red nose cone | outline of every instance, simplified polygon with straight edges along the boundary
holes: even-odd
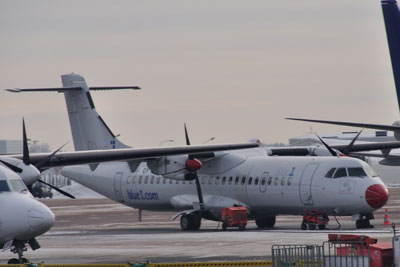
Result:
[[[389,197],[388,192],[388,190],[383,185],[379,184],[376,184],[369,186],[366,191],[365,196],[367,203],[373,208],[378,209],[384,206],[387,202]]]
[[[190,172],[194,172],[201,168],[202,166],[202,165],[201,161],[200,161],[196,159],[188,159],[186,163],[186,167]]]

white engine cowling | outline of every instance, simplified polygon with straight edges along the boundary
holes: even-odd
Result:
[[[154,174],[161,175],[167,178],[178,180],[193,180],[194,178],[191,172],[187,171],[186,164],[188,160],[188,155],[178,155],[180,156],[175,156],[161,157],[155,160],[151,160],[147,161],[147,165]]]
[[[23,170],[21,171],[23,172],[17,173],[21,178],[27,186],[29,186],[36,182],[40,177],[40,171],[34,166],[30,164],[31,165],[25,165],[21,160],[13,158],[5,157],[0,159],[5,162],[15,166]]]

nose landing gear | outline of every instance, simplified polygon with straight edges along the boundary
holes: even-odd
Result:
[[[31,239],[27,241],[25,239],[24,241],[18,240],[14,240],[11,247],[11,252],[12,252],[18,255],[18,260],[17,258],[13,258],[8,261],[8,264],[24,264],[30,262],[25,258],[23,257],[23,253],[28,250],[27,249],[26,244],[29,243],[29,244],[33,251],[34,250],[41,248],[40,247],[39,243],[35,240],[37,239]]]
[[[358,220],[356,220],[356,227],[357,229],[374,228],[374,226],[370,224],[370,220],[373,219],[374,219],[374,215],[371,213],[369,214],[362,214],[360,215]]]

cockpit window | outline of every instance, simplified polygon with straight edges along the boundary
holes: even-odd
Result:
[[[374,177],[378,177],[377,173],[368,165],[364,165],[364,169],[368,175],[369,176]]]
[[[14,190],[13,191],[21,192],[22,191],[27,190],[27,188],[23,181],[21,180],[9,180],[10,187]]]
[[[6,180],[0,180],[0,193],[3,192],[9,192],[10,190],[9,186],[8,185]]]
[[[325,176],[327,178],[332,178],[333,174],[336,169],[337,168],[331,168],[327,173]]]
[[[346,177],[347,175],[346,168],[338,168],[335,174],[334,173],[334,178]]]
[[[367,176],[367,175],[364,170],[360,167],[354,167],[352,168],[348,168],[349,176],[358,177],[363,177]]]

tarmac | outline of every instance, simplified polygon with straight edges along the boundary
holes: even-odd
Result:
[[[259,230],[253,221],[249,222],[245,231],[240,231],[234,228],[222,232],[221,225],[217,222],[203,220],[201,229],[197,231],[182,231],[178,220],[171,220],[175,213],[142,211],[142,221],[139,221],[138,211],[104,198],[92,199],[47,199],[42,201],[52,209],[56,216],[56,223],[50,231],[37,238],[42,248],[35,251],[29,250],[23,255],[34,263],[42,262],[49,263],[104,263],[149,262],[178,262],[240,260],[268,260],[271,256],[271,246],[275,244],[313,244],[322,245],[328,238],[328,233],[342,233],[361,234],[376,238],[381,242],[391,242],[393,235],[391,225],[384,225],[385,208],[387,208],[390,222],[400,226],[400,188],[389,188],[390,199],[386,206],[375,213],[375,220],[371,221],[375,228],[358,230],[349,217],[338,217],[342,229],[337,230],[338,225],[331,216],[327,230],[308,230],[304,231],[300,229],[301,216],[277,216],[276,227],[266,230]],[[5,263],[15,255],[7,251],[0,253],[0,263]]]

